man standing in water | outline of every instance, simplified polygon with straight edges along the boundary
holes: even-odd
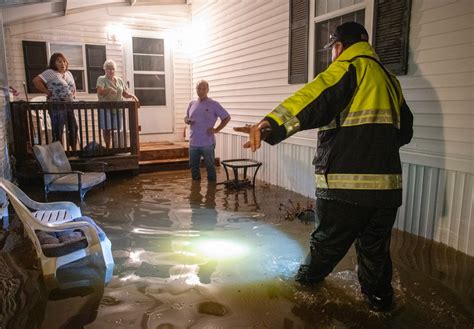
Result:
[[[214,163],[215,157],[215,135],[227,125],[231,118],[228,112],[217,102],[207,96],[209,89],[208,81],[202,80],[196,84],[196,91],[198,96],[198,100],[194,100],[189,103],[184,122],[190,126],[189,164],[193,180],[200,180],[200,166],[201,156],[203,156],[207,171],[207,178],[209,182],[216,182],[216,171]],[[215,129],[214,126],[218,118],[222,121]]]
[[[337,27],[326,48],[332,47],[332,64],[312,81],[285,100],[257,124],[250,127],[239,127],[234,130],[249,133],[249,139],[243,146],[255,152],[261,145],[261,139],[273,146],[301,130],[319,128],[317,153],[314,159],[316,186],[316,211],[320,224],[311,235],[310,254],[308,263],[301,266],[295,280],[304,285],[311,285],[323,280],[344,256],[354,241],[358,260],[358,276],[362,292],[372,309],[381,311],[390,309],[393,297],[390,246],[391,231],[402,199],[402,181],[399,148],[411,141],[413,116],[404,99],[399,82],[379,61],[374,49],[368,44],[368,33],[362,25],[350,21]]]

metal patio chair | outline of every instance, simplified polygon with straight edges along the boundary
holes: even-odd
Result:
[[[47,200],[48,193],[52,191],[78,191],[80,196],[81,201],[83,201],[85,194],[92,188],[106,181],[106,176],[104,172],[91,172],[73,171],[62,145],[58,140],[50,144],[42,145],[34,145],[33,149],[36,159],[42,170],[44,184],[45,200]],[[90,164],[97,164],[106,165],[103,162],[94,162]]]

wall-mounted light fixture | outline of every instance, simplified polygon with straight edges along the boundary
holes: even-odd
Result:
[[[125,29],[122,25],[112,24],[113,25],[109,25],[106,29],[107,36],[107,40],[112,41],[120,41],[121,38],[124,33]]]
[[[107,31],[107,40],[112,41],[116,41],[117,39],[117,38],[116,34],[110,31]]]

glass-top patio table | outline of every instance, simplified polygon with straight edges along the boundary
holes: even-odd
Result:
[[[227,186],[237,187],[250,186],[255,187],[255,180],[257,173],[259,169],[262,164],[262,162],[251,159],[230,159],[221,161],[222,164],[225,170],[227,180],[223,183]],[[249,168],[255,168],[254,174],[251,182],[247,177],[247,172]],[[229,175],[228,168],[232,168],[234,175],[234,179],[232,180],[229,179]],[[239,180],[239,169],[243,169],[243,178]]]

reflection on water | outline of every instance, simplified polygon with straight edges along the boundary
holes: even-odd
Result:
[[[453,250],[407,234],[393,233],[394,283],[397,306],[392,313],[381,314],[370,311],[362,299],[355,271],[356,259],[353,249],[325,281],[310,289],[299,286],[292,279],[307,249],[312,225],[298,221],[284,221],[277,205],[289,199],[306,203],[306,198],[273,186],[258,184],[256,189],[230,190],[221,185],[190,181],[188,172],[174,172],[110,178],[104,191],[90,192],[82,206],[83,214],[94,218],[105,231],[112,242],[115,264],[114,279],[105,289],[93,279],[94,260],[90,258],[63,275],[63,279],[78,285],[83,284],[83,288],[72,288],[65,292],[47,292],[42,287],[38,270],[18,252],[0,254],[0,271],[2,302],[0,328],[73,328],[77,325],[93,328],[451,328],[472,328],[474,323],[473,307],[473,259]],[[21,238],[11,230],[0,235],[0,246],[6,251],[12,244],[5,236]]]

